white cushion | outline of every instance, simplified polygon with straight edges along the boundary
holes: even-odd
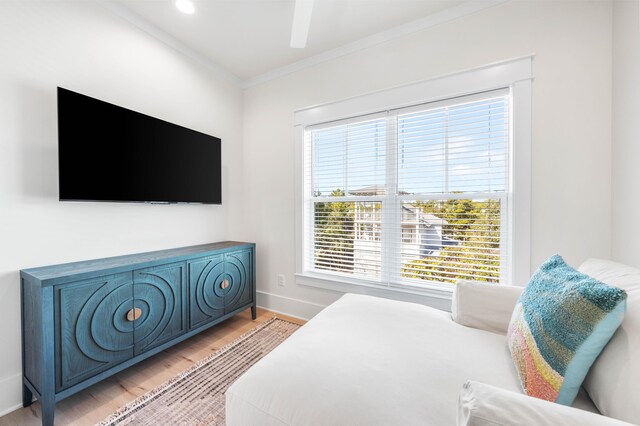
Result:
[[[510,358],[505,336],[462,326],[452,321],[449,313],[421,305],[367,296],[347,294],[324,310],[251,368],[230,387],[226,394],[226,418],[228,426],[241,426],[254,424],[283,425],[449,425],[455,424],[458,393],[464,382],[470,379],[481,381],[521,393],[519,382]]]
[[[589,259],[579,267],[579,271],[610,285],[624,289],[627,293],[627,307],[623,323],[614,335],[591,368],[585,380],[584,385],[591,398],[602,414],[633,423],[640,423],[640,270],[635,268],[610,261],[594,259]]]
[[[506,426],[519,425],[552,426],[585,426],[589,425],[608,426],[631,426],[627,423],[589,412],[502,389],[479,382],[470,381],[465,383],[459,397],[457,420],[457,426],[495,426],[502,425]]]
[[[458,280],[455,286],[452,302],[452,317],[455,322],[466,326],[502,334],[506,334],[514,308],[523,289],[522,287],[481,283],[464,280]]]

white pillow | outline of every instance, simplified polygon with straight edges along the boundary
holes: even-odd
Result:
[[[626,423],[590,412],[517,393],[482,383],[468,380],[464,385],[458,399],[457,426],[508,426],[519,425],[552,426],[585,426],[589,425],[598,426],[632,426]]]
[[[454,293],[452,301],[452,317],[455,322],[470,327],[489,331],[501,334],[506,334],[514,308],[524,288],[512,286],[481,283],[463,280],[458,280],[454,288]]]
[[[583,385],[596,406],[602,414],[632,423],[640,424],[640,270],[632,267],[610,261],[595,259],[589,259],[580,266],[579,271],[605,283],[622,289],[627,292],[627,306],[624,321],[591,367]]]

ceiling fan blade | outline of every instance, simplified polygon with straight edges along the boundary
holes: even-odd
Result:
[[[305,48],[306,46],[314,3],[314,0],[296,0],[295,5],[291,36],[290,45],[291,48]]]

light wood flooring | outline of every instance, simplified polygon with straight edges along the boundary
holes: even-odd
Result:
[[[250,310],[245,311],[209,329],[127,369],[56,404],[55,425],[74,426],[94,425],[122,406],[170,379],[196,362],[204,358],[221,347],[234,340],[257,325],[270,319],[274,314],[266,310],[258,309],[256,322],[251,320]],[[35,426],[41,425],[39,402],[36,402],[29,407],[17,410],[0,418],[0,426],[16,425]],[[304,321],[277,314],[278,317],[302,324]]]

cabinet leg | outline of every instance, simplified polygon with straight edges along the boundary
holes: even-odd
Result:
[[[52,398],[44,398],[40,402],[41,406],[42,426],[54,426],[55,398],[51,397]]]
[[[251,308],[251,312],[252,320],[255,320],[257,317],[256,305],[254,304]]]
[[[24,384],[23,383],[22,395],[22,399],[23,407],[27,407],[31,405],[33,401],[33,394],[31,390]]]

